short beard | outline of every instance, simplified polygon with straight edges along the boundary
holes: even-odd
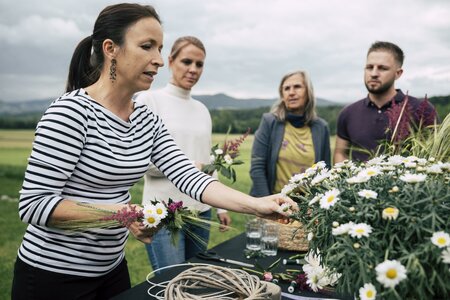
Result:
[[[393,86],[394,82],[390,82],[383,84],[376,88],[371,88],[366,82],[365,85],[367,90],[372,94],[379,95],[383,94],[387,91]]]

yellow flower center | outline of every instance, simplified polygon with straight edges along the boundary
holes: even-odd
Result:
[[[327,199],[327,202],[330,203],[335,199],[334,195],[330,195]]]
[[[373,297],[373,291],[372,290],[368,290],[366,293],[366,297],[371,298]]]
[[[160,208],[159,207],[156,211],[157,214],[162,214],[163,212],[164,211]]]
[[[437,243],[440,245],[445,245],[446,243],[446,239],[443,237],[441,237],[437,239]]]
[[[389,269],[386,273],[386,277],[390,279],[395,279],[397,277],[397,273],[396,269]]]
[[[358,228],[357,230],[356,228],[356,232],[362,234],[366,231],[362,228]]]
[[[157,220],[153,217],[148,217],[147,220],[148,223],[151,224],[155,223],[156,221]]]
[[[385,213],[388,214],[394,214],[395,212],[395,208],[391,207],[389,207],[385,209]]]
[[[367,173],[367,175],[372,176],[376,174],[376,172],[372,170],[369,170]]]

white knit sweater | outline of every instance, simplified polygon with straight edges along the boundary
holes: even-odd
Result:
[[[166,87],[155,91],[146,91],[142,92],[136,97],[136,101],[146,105],[156,114],[160,117],[171,135],[177,144],[190,160],[200,163],[209,163],[211,144],[212,121],[208,109],[200,102],[192,98],[189,90],[183,89],[169,83]],[[167,200],[171,198],[176,201],[183,201],[183,204],[191,209],[202,211],[210,210],[210,206],[202,203],[182,193],[152,164],[145,176],[145,180],[143,196],[143,204],[152,200]],[[218,213],[225,212],[225,210],[218,209]]]

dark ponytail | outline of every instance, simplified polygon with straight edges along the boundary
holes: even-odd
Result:
[[[66,92],[69,92],[73,90],[88,86],[98,80],[99,74],[98,69],[96,73],[91,63],[92,37],[88,36],[79,43],[75,50],[71,60],[67,82],[66,87]]]
[[[149,5],[145,5],[125,3],[107,6],[99,15],[95,23],[92,36],[87,37],[80,42],[75,50],[71,60],[66,88],[66,92],[89,86],[96,82],[99,78],[104,64],[104,56],[102,47],[104,39],[110,39],[119,46],[123,45],[127,29],[141,19],[149,17],[155,19],[160,23],[160,19],[154,8]]]

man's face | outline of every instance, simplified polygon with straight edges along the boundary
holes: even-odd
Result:
[[[366,87],[369,93],[376,94],[382,94],[394,88],[394,84],[395,80],[399,78],[403,71],[400,65],[396,62],[393,54],[387,51],[379,50],[381,51],[373,51],[367,56],[364,79]]]

